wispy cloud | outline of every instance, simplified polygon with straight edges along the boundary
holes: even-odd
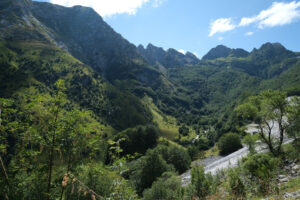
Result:
[[[91,7],[102,16],[104,17],[108,17],[117,14],[127,14],[132,15],[136,14],[137,10],[147,3],[152,3],[152,7],[157,7],[161,5],[165,0],[50,0],[51,3],[57,4],[69,7],[77,5],[88,6],[86,7]]]
[[[240,22],[239,26],[246,26],[255,23],[257,23],[258,27],[262,29],[263,28],[268,27],[281,26],[292,23],[293,22],[298,19],[300,19],[300,2],[294,1],[290,2],[274,2],[268,9],[264,10],[263,10],[257,15],[253,17],[243,17]]]
[[[224,39],[221,35],[219,38],[218,36],[218,40],[221,41]]]
[[[254,32],[253,32],[249,31],[251,32],[246,32],[245,34],[246,36],[250,36],[254,34]]]
[[[209,36],[211,37],[217,33],[222,33],[233,30],[236,26],[233,23],[231,18],[220,18],[216,20],[211,23]]]
[[[232,22],[232,18],[220,18],[211,23],[209,36],[211,37],[217,33],[221,33],[229,31],[239,27],[246,26],[253,24],[260,29],[263,29],[267,27],[283,26],[284,25],[290,24],[300,19],[300,1],[295,0],[290,2],[275,2],[268,8],[259,12],[260,13],[251,17],[242,17],[239,24],[235,24]],[[248,32],[244,35],[249,36],[255,34],[252,32]]]

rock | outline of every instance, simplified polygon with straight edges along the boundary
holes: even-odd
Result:
[[[281,183],[286,182],[288,182],[289,179],[287,178],[281,178],[283,179],[279,179],[280,184]]]
[[[300,170],[300,165],[296,165],[292,167],[292,170],[296,170],[296,171]]]
[[[290,193],[284,193],[283,197],[285,198],[283,199],[298,199],[296,198],[300,197],[300,190]]]
[[[294,163],[293,163],[289,166],[292,168],[297,165]]]
[[[283,179],[287,176],[283,175],[278,175],[279,180],[280,179]]]

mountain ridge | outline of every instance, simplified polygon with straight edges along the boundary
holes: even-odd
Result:
[[[122,118],[122,125],[117,129],[123,129],[140,124],[153,123],[150,111],[145,104],[144,98],[150,97],[157,108],[162,113],[176,118],[178,124],[186,123],[194,124],[197,130],[201,126],[209,124],[217,124],[225,115],[231,103],[235,104],[241,94],[246,90],[256,92],[259,84],[266,80],[272,80],[295,66],[298,62],[296,55],[279,44],[266,43],[259,48],[250,52],[240,49],[233,49],[220,45],[210,50],[207,56],[201,60],[189,52],[183,54],[172,48],[165,50],[150,43],[145,49],[142,45],[136,47],[113,30],[93,9],[80,6],[76,6],[68,8],[43,2],[20,1],[2,1],[1,11],[0,36],[4,46],[12,51],[11,56],[19,51],[24,53],[31,52],[32,48],[39,48],[44,45],[52,45],[66,52],[93,70],[90,76],[83,78],[81,83],[82,91],[92,83],[93,77],[99,77],[101,82],[109,85],[114,94],[105,94],[107,101],[115,102],[110,106],[110,111],[102,112],[102,116],[115,110],[113,116],[118,119]],[[130,101],[122,102],[124,95],[137,104],[138,110],[143,114],[138,115],[142,120],[129,124],[123,123],[131,115],[124,113],[133,108]],[[97,104],[106,103],[97,100],[95,93],[91,104],[86,98],[84,102],[77,100],[80,104],[93,109],[96,113],[103,108]],[[38,63],[43,63],[43,60],[28,60],[37,66],[34,70],[38,70]],[[21,69],[26,64],[18,60],[13,60],[21,66],[19,73],[25,73]],[[118,110],[113,107],[123,108],[122,116],[116,117]],[[54,51],[63,62],[65,62],[61,51]],[[3,61],[12,71],[14,63]],[[43,84],[54,84],[53,80],[49,81],[46,76]],[[222,109],[222,101],[227,105]],[[16,40],[21,47],[16,47]],[[49,60],[50,68],[53,61]],[[39,43],[38,47],[32,43]],[[13,78],[9,83],[17,80]],[[53,79],[59,78],[56,74]],[[45,47],[44,51],[50,53]],[[247,85],[246,80],[252,84]],[[24,48],[25,43],[29,46]],[[115,125],[120,122],[114,121]],[[229,96],[223,99],[222,96]],[[205,59],[210,57],[214,59]],[[141,115],[145,115],[144,119]]]

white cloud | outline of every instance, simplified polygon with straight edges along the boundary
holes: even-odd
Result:
[[[218,37],[218,40],[221,41],[225,38],[222,37]]]
[[[83,5],[81,6],[91,7],[102,16],[104,17],[108,17],[117,14],[122,14],[126,13],[127,14],[132,15],[136,14],[137,10],[143,6],[145,4],[151,2],[153,7],[157,7],[161,5],[165,0],[50,0],[51,3],[58,4],[60,5],[69,7],[77,5]]]
[[[253,23],[257,23],[258,27],[261,28],[279,26],[289,24],[298,19],[300,19],[300,2],[294,1],[290,2],[274,2],[268,9],[264,10],[263,10],[257,15],[253,17],[245,17],[241,19],[239,26],[245,26],[249,25]]]
[[[232,22],[232,19],[230,18],[220,18],[211,23],[209,36],[211,37],[217,33],[221,33],[226,32],[232,30],[236,27]]]
[[[254,34],[254,32],[250,32],[252,31],[245,33],[246,36],[250,36]]]
[[[177,51],[183,54],[186,54],[186,51],[182,49],[181,49],[177,50]]]

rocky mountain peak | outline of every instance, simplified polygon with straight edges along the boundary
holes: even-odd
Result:
[[[249,54],[249,52],[248,52],[243,49],[237,48],[239,49],[232,49],[227,47],[223,45],[219,45],[209,51],[206,55],[204,55],[202,59],[205,60],[210,60],[220,58],[225,58],[229,56],[236,57],[247,57]]]

